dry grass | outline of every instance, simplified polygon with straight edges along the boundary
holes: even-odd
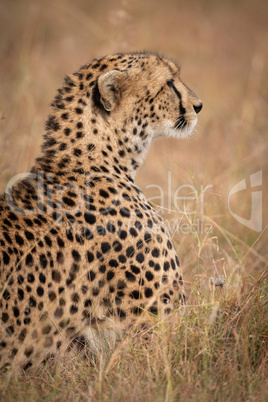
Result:
[[[1,0],[0,5],[0,63],[1,67],[0,120],[0,187],[3,192],[10,177],[20,172],[28,171],[38,153],[49,104],[66,73],[70,73],[92,58],[113,52],[146,49],[156,50],[174,58],[182,64],[182,78],[200,97],[204,103],[196,135],[190,141],[160,140],[155,142],[137,178],[138,183],[149,197],[159,197],[159,190],[153,184],[161,186],[165,193],[162,211],[170,226],[175,244],[184,267],[188,299],[185,317],[174,315],[170,324],[160,323],[148,334],[128,334],[114,351],[107,351],[95,359],[84,360],[76,356],[64,363],[51,362],[34,376],[25,375],[8,382],[6,377],[1,377],[0,391],[2,400],[64,401],[69,400],[139,401],[214,400],[266,401],[268,397],[267,370],[267,262],[267,138],[268,124],[267,111],[268,89],[267,47],[268,33],[267,28],[268,2],[255,0],[217,2],[210,0],[195,2],[149,0],[95,1],[77,0],[18,1]],[[249,186],[249,176],[259,170],[263,172],[263,205],[263,232],[256,232],[240,224],[229,213],[227,199],[230,188],[245,177]],[[184,206],[198,212],[185,218],[177,211],[184,208],[182,201],[177,205],[173,202],[176,189],[183,184],[191,184],[196,199]],[[231,198],[231,209],[245,218],[250,218],[251,191],[246,190]],[[198,229],[187,233],[181,229],[183,224],[213,224],[212,232],[207,234]],[[223,288],[211,286],[211,278],[217,279],[215,266],[225,282]],[[212,185],[205,193],[203,211],[201,186]],[[172,174],[169,182],[169,170]]]

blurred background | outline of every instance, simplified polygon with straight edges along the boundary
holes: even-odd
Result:
[[[186,278],[192,281],[194,277],[207,277],[215,275],[213,257],[221,274],[228,276],[241,266],[253,275],[263,268],[267,254],[267,230],[262,231],[267,223],[267,189],[268,75],[267,53],[268,33],[268,2],[264,0],[228,0],[224,1],[206,0],[192,1],[170,0],[1,0],[0,5],[0,61],[1,77],[0,112],[0,191],[4,191],[7,182],[15,174],[28,171],[38,155],[50,102],[61,85],[64,75],[72,73],[93,58],[116,52],[138,50],[151,50],[175,59],[182,66],[181,79],[203,100],[204,108],[200,114],[196,133],[188,140],[161,139],[154,142],[144,165],[137,174],[137,183],[149,198],[159,205],[159,186],[164,190],[165,198],[161,212],[171,222],[175,222],[172,235],[186,270]],[[238,222],[228,209],[228,193],[235,184],[245,179],[248,189],[233,195],[230,201],[232,211],[248,221],[251,215],[250,175],[262,171],[262,183],[257,188],[262,194],[262,204],[257,204],[262,218],[260,231],[253,230]],[[185,207],[197,213],[184,218],[174,206],[174,196],[178,187],[185,184],[191,185],[184,189],[184,195],[196,197],[188,206],[185,199]],[[213,224],[212,231],[208,234],[200,229],[181,232],[175,223],[176,222]],[[202,189],[210,185],[206,191],[202,198]]]

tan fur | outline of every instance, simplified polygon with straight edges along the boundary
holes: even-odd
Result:
[[[153,315],[165,318],[184,299],[182,278],[179,261],[162,219],[155,211],[138,188],[134,185],[135,171],[142,162],[153,139],[161,135],[183,137],[189,135],[197,120],[196,116],[202,105],[193,93],[180,80],[178,67],[172,62],[153,54],[136,53],[125,55],[116,55],[93,61],[65,80],[52,104],[51,114],[48,119],[42,153],[35,163],[29,175],[14,183],[0,200],[0,219],[2,231],[0,235],[1,299],[0,355],[2,367],[11,365],[14,371],[22,367],[38,364],[51,354],[63,354],[72,341],[81,336],[85,337],[94,352],[108,336],[114,341],[118,333],[122,333],[141,316],[145,322]]]

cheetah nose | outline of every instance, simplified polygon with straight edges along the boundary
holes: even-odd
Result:
[[[200,102],[198,105],[193,105],[193,107],[197,115],[202,109],[203,105],[201,101]]]

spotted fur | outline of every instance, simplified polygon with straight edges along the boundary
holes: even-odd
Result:
[[[152,316],[166,317],[184,298],[182,275],[179,261],[163,221],[134,182],[136,169],[140,166],[153,139],[160,136],[187,137],[194,127],[202,104],[191,90],[182,83],[178,66],[171,61],[154,54],[135,53],[131,54],[118,54],[93,61],[66,79],[51,105],[51,113],[47,120],[42,152],[28,175],[15,182],[0,199],[0,308],[0,363],[2,367],[10,365],[15,369],[40,364],[48,355],[64,353],[72,341],[83,335],[92,350],[97,350],[107,334],[114,338],[141,317],[146,321]]]

